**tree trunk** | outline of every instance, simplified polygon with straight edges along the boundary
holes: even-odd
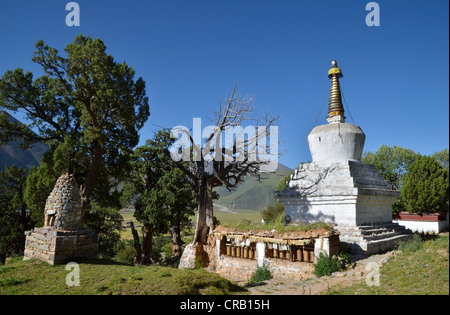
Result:
[[[208,235],[214,228],[213,212],[212,197],[212,191],[213,185],[205,179],[199,183],[198,190],[198,216],[197,220],[196,229],[194,235],[193,243],[199,242],[206,245]]]
[[[147,265],[153,263],[153,259],[151,258],[152,252],[152,238],[153,234],[151,229],[147,227],[144,227],[143,243],[142,248],[143,249],[142,256],[141,265]]]
[[[25,248],[25,243],[26,239],[25,232],[27,229],[28,224],[28,220],[26,212],[26,205],[24,204],[22,204],[21,211],[21,238],[20,253],[23,253]]]
[[[146,265],[150,264],[154,262],[151,257],[152,253],[152,238],[153,234],[151,229],[147,227],[144,227],[143,236],[143,243],[141,247],[138,233],[135,228],[133,222],[130,222],[130,226],[131,228],[134,241],[134,246],[137,252],[136,259],[136,263],[140,265]]]
[[[173,219],[173,223],[171,228],[170,229],[171,234],[172,238],[171,240],[172,244],[172,252],[173,256],[180,256],[181,254],[181,248],[182,244],[181,235],[180,218],[180,214],[179,210],[175,210],[174,212]]]
[[[81,221],[83,221],[84,216],[90,201],[90,197],[95,187],[95,185],[99,172],[103,159],[103,144],[98,140],[93,143],[93,144],[88,171],[84,183],[80,187],[80,193],[82,206],[81,217]]]
[[[139,237],[138,233],[135,228],[133,222],[129,222],[131,229],[133,237],[134,242],[134,246],[136,250],[136,263],[139,263],[140,265],[140,261],[142,260],[142,251],[139,239]]]

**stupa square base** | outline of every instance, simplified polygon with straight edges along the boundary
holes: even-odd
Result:
[[[53,227],[44,227],[40,228],[36,228],[31,231],[25,232],[26,238],[24,256],[24,260],[35,259],[42,260],[50,264],[60,264],[76,258],[98,258],[98,235],[90,229],[84,229],[72,231],[65,231],[57,230]]]

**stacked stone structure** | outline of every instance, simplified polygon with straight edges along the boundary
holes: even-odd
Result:
[[[81,228],[81,199],[77,183],[73,175],[63,174],[57,181],[52,192],[50,194],[46,202],[45,211],[45,226],[53,226],[57,229],[62,230],[76,230]]]
[[[81,212],[81,201],[78,186],[73,175],[64,174],[58,178],[53,190],[46,201],[44,227],[35,229],[31,231],[26,232],[26,240],[24,256],[25,260],[34,258],[42,260],[52,264],[62,263],[74,258],[97,258],[98,254],[98,237],[91,229],[82,229]]]

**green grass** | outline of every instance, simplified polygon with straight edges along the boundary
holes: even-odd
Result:
[[[239,209],[232,209],[230,210],[236,213],[232,213],[221,211],[219,207],[214,207],[214,215],[222,224],[229,225],[236,225],[244,220],[248,220],[252,222],[261,222],[261,216],[260,211],[255,210]],[[120,211],[125,223],[133,221],[136,226],[141,224],[133,217],[133,212],[129,211]],[[121,239],[126,240],[132,240],[133,238],[130,228],[120,230]],[[191,220],[195,222],[197,218],[195,215],[191,217]]]
[[[362,295],[449,295],[449,238],[448,233],[435,239],[420,241],[416,238],[409,244],[404,244],[399,247],[403,250],[399,255],[393,258],[381,269],[380,286],[370,286],[366,285],[365,281],[356,285],[342,289],[338,288],[331,288],[329,294],[351,295],[355,294]]]
[[[52,266],[46,263],[37,260],[23,261],[19,258],[8,260],[5,266],[0,267],[0,295],[115,295],[187,295],[210,294],[239,294],[246,293],[245,289],[221,277],[217,274],[210,273],[202,269],[198,270],[185,270],[156,266],[139,267],[121,264],[111,260],[101,260],[79,261],[80,286],[69,287],[66,283],[66,278],[73,270],[65,270],[65,265]]]
[[[120,211],[120,213],[124,221],[124,223],[129,223],[127,222],[133,221],[134,225],[139,224],[137,220],[134,217],[134,211]]]
[[[237,209],[229,209],[232,211],[237,213],[232,213],[220,211],[218,207],[214,207],[214,216],[219,220],[221,224],[226,225],[235,225],[243,221],[243,220],[247,220],[251,222],[261,222],[261,215],[260,211],[255,210]]]
[[[275,201],[274,196],[274,192],[279,181],[288,174],[293,173],[293,170],[287,169],[276,171],[276,173],[267,173],[262,175],[261,182],[256,177],[250,176],[246,176],[243,182],[238,185],[237,189],[229,191],[223,186],[216,188],[215,191],[219,193],[220,197],[216,202],[228,207],[233,204],[236,208],[253,209],[259,211],[270,205],[273,205]]]
[[[135,226],[140,224],[134,217],[134,211],[120,211],[120,213],[124,221],[122,222],[125,224],[131,221],[133,222]],[[130,228],[123,228],[125,229],[121,229],[120,234],[122,240],[132,240],[133,238],[133,236]]]
[[[247,231],[251,230],[255,231],[260,230],[274,230],[279,233],[298,231],[309,231],[321,229],[325,229],[331,231],[332,227],[325,223],[298,224],[291,224],[286,226],[283,222],[269,223],[265,223],[251,222],[245,219],[235,224],[225,224],[223,225],[230,228],[234,228],[240,231]]]

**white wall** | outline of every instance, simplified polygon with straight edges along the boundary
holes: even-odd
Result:
[[[419,221],[397,220],[392,221],[413,231],[414,232],[430,232],[439,233],[444,231],[448,231],[449,227],[449,219],[450,215],[448,213],[446,221],[432,222]]]

